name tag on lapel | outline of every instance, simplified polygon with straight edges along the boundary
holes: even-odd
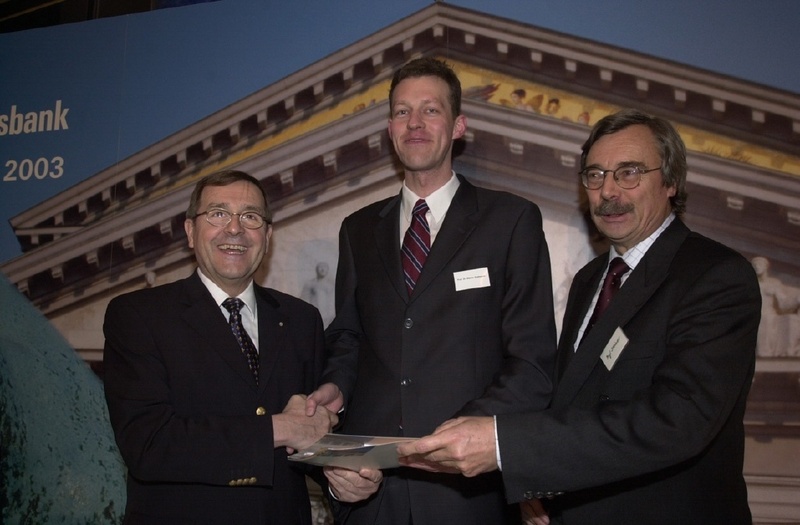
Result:
[[[630,341],[619,326],[615,331],[601,354],[601,360],[609,371],[611,371],[617,360],[628,343]]]
[[[488,269],[487,267],[473,269],[453,273],[455,284],[455,290],[460,291],[477,288],[489,287],[491,286]]]

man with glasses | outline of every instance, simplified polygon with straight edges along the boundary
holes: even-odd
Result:
[[[744,447],[743,414],[754,369],[756,337],[760,316],[760,291],[752,267],[739,253],[689,230],[680,218],[685,208],[686,157],[684,144],[675,129],[665,120],[627,109],[597,122],[582,150],[580,179],[585,188],[592,220],[612,247],[578,272],[571,286],[559,345],[556,386],[551,407],[544,412],[500,415],[493,418],[459,418],[443,424],[433,435],[399,448],[407,464],[428,469],[457,470],[466,475],[501,469],[508,500],[521,502],[526,523],[645,525],[678,523],[742,525],[752,523],[742,471]]]
[[[272,232],[271,215],[264,190],[258,180],[240,171],[226,171],[207,176],[195,186],[186,215],[185,230],[199,269],[184,280],[119,296],[108,305],[105,322],[104,380],[110,417],[118,445],[128,469],[126,524],[209,524],[232,523],[311,525],[311,516],[304,472],[289,467],[286,448],[302,449],[316,441],[337,423],[336,415],[321,407],[311,416],[306,416],[305,397],[317,385],[323,364],[323,329],[318,310],[301,300],[255,284],[252,279],[268,248]]]

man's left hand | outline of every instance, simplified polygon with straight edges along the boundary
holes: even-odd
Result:
[[[350,503],[357,502],[366,499],[377,491],[383,478],[382,472],[378,470],[364,468],[357,472],[343,468],[333,467],[324,467],[324,473],[328,481],[332,493],[337,500]]]

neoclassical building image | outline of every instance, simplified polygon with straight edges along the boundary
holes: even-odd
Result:
[[[755,523],[800,523],[800,96],[699,69],[438,2],[196,122],[10,219],[24,254],[1,265],[1,271],[102,377],[102,319],[109,300],[119,294],[176,280],[194,271],[194,261],[183,232],[184,211],[195,181],[220,169],[240,169],[258,177],[269,195],[276,216],[272,244],[257,281],[314,303],[327,321],[333,316],[332,281],[336,271],[338,230],[343,218],[366,204],[399,192],[402,174],[387,134],[389,80],[396,67],[417,56],[434,56],[450,62],[462,80],[468,132],[455,151],[455,169],[479,185],[518,194],[536,203],[542,210],[551,257],[557,323],[561,318],[572,275],[605,247],[588,222],[578,177],[580,148],[594,122],[620,108],[633,107],[667,118],[676,125],[688,148],[688,209],[685,219],[690,228],[730,246],[752,261],[759,275],[764,301],[756,371],[745,418],[747,441],[745,472]]]

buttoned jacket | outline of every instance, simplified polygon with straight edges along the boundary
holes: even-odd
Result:
[[[312,392],[318,381],[324,358],[321,320],[318,311],[307,303],[272,289],[255,286],[259,332],[260,380],[257,384],[219,306],[195,273],[185,280],[116,297],[108,306],[104,327],[106,339],[104,367],[106,397],[117,442],[129,471],[126,523],[161,523],[310,524],[310,512],[304,472],[289,464],[285,450],[273,447],[271,415],[281,412],[292,394]]]
[[[743,524],[751,522],[742,470],[744,447],[743,414],[754,370],[756,337],[760,316],[760,292],[752,266],[741,255],[690,230],[677,219],[657,239],[575,351],[574,342],[608,262],[607,253],[592,261],[575,276],[569,295],[558,352],[558,376],[551,409],[541,413],[498,416],[497,425],[506,491],[511,502],[533,497],[547,498],[554,522],[569,524]]]
[[[330,353],[325,380],[337,383],[345,394],[347,407],[341,431],[349,434],[424,436],[446,420],[459,415],[491,415],[505,412],[543,409],[549,403],[555,344],[550,265],[539,209],[530,202],[512,194],[477,188],[461,176],[459,185],[412,294],[408,295],[403,277],[400,252],[400,195],[372,204],[345,219],[340,231],[340,250],[336,281],[337,316],[325,334]],[[506,511],[500,481],[496,475],[470,479],[405,470],[392,474],[408,478],[408,495],[415,525],[450,523],[504,523]],[[371,517],[368,507],[380,505],[381,494],[357,506],[360,513]],[[360,520],[351,515],[349,523],[367,523],[371,518]]]

